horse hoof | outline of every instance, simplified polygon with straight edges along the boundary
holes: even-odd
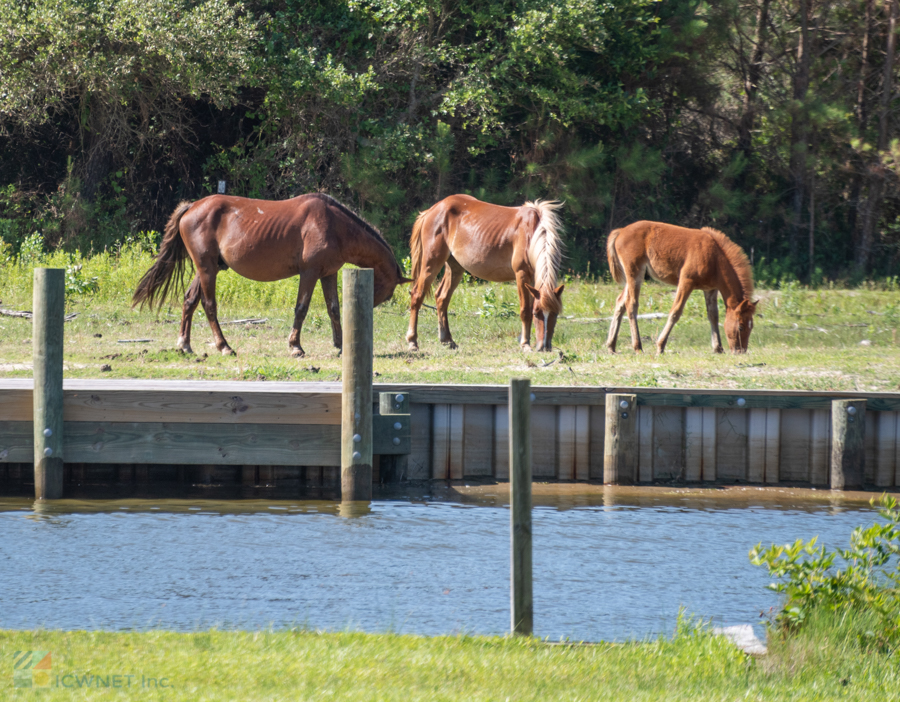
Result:
[[[532,352],[533,350],[530,344],[522,344],[521,348],[523,352]]]
[[[224,356],[236,356],[236,352],[232,349],[231,348],[227,346],[220,350],[220,353]]]
[[[408,351],[411,352],[418,352],[419,350],[418,344],[414,342],[409,342],[408,347]]]
[[[305,356],[305,352],[302,348],[298,347],[293,347],[290,352],[290,356],[294,358],[301,358]]]
[[[190,344],[185,341],[183,337],[179,337],[176,343],[176,348],[182,352],[186,354],[193,354]]]
[[[451,340],[445,344],[449,349],[454,350],[458,349],[458,345],[453,341]]]

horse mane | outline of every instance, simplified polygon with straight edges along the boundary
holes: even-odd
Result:
[[[563,246],[561,238],[562,230],[562,223],[557,212],[564,204],[557,201],[543,201],[539,200],[526,202],[524,206],[534,208],[538,210],[540,221],[539,225],[532,235],[528,247],[528,256],[535,270],[535,287],[539,290],[556,289],[558,270],[561,264],[563,253]],[[545,311],[557,313],[561,310],[548,309],[544,307]],[[541,295],[542,308],[545,303],[545,296]],[[546,296],[546,301],[550,302],[552,296]]]
[[[741,284],[744,299],[751,299],[754,293],[754,285],[751,266],[748,257],[742,248],[723,233],[710,227],[703,227],[702,231],[709,233],[717,242],[731,264]]]
[[[324,193],[313,193],[311,196],[316,197],[337,208],[349,216],[352,220],[363,228],[366,232],[380,243],[387,250],[394,262],[399,277],[403,278],[403,272],[400,268],[392,249],[378,229],[354,211],[328,194]]]

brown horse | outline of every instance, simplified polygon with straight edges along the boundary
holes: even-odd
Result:
[[[227,355],[234,353],[225,340],[218,322],[215,291],[217,272],[231,268],[241,276],[258,281],[274,281],[300,275],[293,327],[288,342],[292,357],[305,355],[300,343],[300,333],[316,283],[320,281],[332,327],[334,346],[341,349],[342,335],[337,288],[337,271],[346,263],[374,269],[374,305],[390,299],[396,286],[411,281],[404,277],[391,249],[378,230],[327,194],[314,193],[283,201],[267,201],[220,195],[213,195],[193,203],[183,202],[174,211],[168,223],[156,262],[141,279],[133,298],[133,305],[165,301],[175,280],[174,292],[182,286],[186,260],[190,257],[197,272],[184,296],[183,313],[177,347],[187,353],[192,353],[190,342],[192,316],[201,299],[218,350]]]
[[[448,266],[435,294],[440,342],[456,348],[448,326],[448,304],[465,271],[484,280],[499,282],[516,281],[519,298],[522,327],[520,342],[523,349],[530,350],[531,324],[535,320],[538,350],[550,350],[564,286],[557,286],[557,271],[562,256],[561,227],[556,211],[562,204],[554,202],[528,202],[520,207],[504,207],[482,202],[468,195],[451,195],[421,214],[414,224],[411,239],[412,277],[410,326],[406,337],[410,350],[418,350],[417,333],[418,312],[441,267]]]
[[[731,351],[737,353],[747,352],[757,302],[749,301],[753,294],[752,271],[744,251],[721,232],[708,228],[697,230],[656,222],[640,221],[610,233],[607,243],[609,267],[616,282],[625,282],[625,288],[617,298],[607,342],[608,349],[614,353],[621,320],[627,309],[634,351],[642,351],[637,321],[638,302],[641,285],[647,273],[656,280],[677,286],[674,302],[666,324],[657,341],[658,353],[663,353],[671,330],[680,317],[691,291],[704,290],[707,313],[712,332],[712,348],[717,354],[723,351],[719,334],[717,292],[721,293],[726,305],[725,334]]]

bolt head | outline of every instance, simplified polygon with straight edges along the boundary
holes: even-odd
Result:
[[[357,434],[354,434],[353,438],[353,442],[356,443],[362,442],[361,441],[361,435]]]
[[[395,397],[396,402],[398,403],[402,403],[404,398],[404,395],[402,394],[397,394]]]
[[[746,406],[746,402],[745,398],[741,397],[737,399],[736,404],[740,407]]]
[[[395,430],[399,430],[403,427],[402,426],[401,422],[395,422],[393,426],[393,427]]]
[[[357,451],[355,451],[354,453],[353,451],[352,458],[355,460],[361,458],[361,453]]]
[[[51,457],[53,453],[53,449],[50,447],[46,447],[43,452],[45,457]]]
[[[629,408],[629,404],[627,400],[621,400],[619,404],[620,408],[625,409]]]
[[[857,410],[857,408],[856,407],[851,405],[852,406],[848,406],[847,411],[848,414],[852,416],[856,414]]]
[[[622,411],[621,416],[623,419],[627,419],[629,415],[628,414],[627,412],[623,412]]]
[[[531,393],[530,395],[530,399],[533,403],[536,399],[536,395],[533,393]]]
[[[399,437],[394,437],[392,441],[394,445],[399,445],[401,441]]]
[[[53,432],[50,428],[45,428],[43,432],[43,435],[48,438],[51,437]]]

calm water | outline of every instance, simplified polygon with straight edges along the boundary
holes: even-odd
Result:
[[[349,515],[332,501],[174,501],[170,500],[66,501],[38,511],[25,499],[0,498],[0,628],[125,629],[160,628],[186,630],[212,627],[251,628],[291,626],[430,634],[458,632],[504,634],[509,628],[509,513],[500,487],[443,501],[434,495],[373,502],[369,508]],[[792,500],[720,500],[715,497],[668,496],[657,491],[649,495],[536,496],[534,516],[534,577],[535,633],[543,637],[585,640],[639,638],[671,632],[680,607],[722,625],[760,622],[760,613],[778,605],[765,570],[750,565],[746,552],[756,543],[781,543],[817,535],[831,546],[846,544],[853,526],[871,522],[876,515],[867,506]]]

